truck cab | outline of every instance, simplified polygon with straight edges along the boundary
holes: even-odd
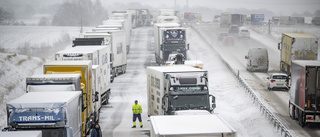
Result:
[[[203,76],[198,77],[193,75],[187,74],[181,73],[183,74],[167,74],[166,77],[166,88],[165,86],[166,94],[163,96],[162,101],[162,107],[165,112],[165,114],[172,115],[173,115],[175,111],[182,110],[196,109],[199,110],[206,110],[210,112],[212,112],[215,107],[214,98],[213,96],[209,94],[208,86],[207,81],[208,83],[206,74],[201,75]],[[212,105],[210,108],[210,97],[212,97]]]

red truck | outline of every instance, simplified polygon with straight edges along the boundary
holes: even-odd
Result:
[[[289,114],[292,119],[297,119],[299,124],[304,127],[306,123],[320,123],[320,61],[292,60],[291,86],[290,91],[289,110]]]

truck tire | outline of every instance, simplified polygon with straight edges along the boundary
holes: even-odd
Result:
[[[117,67],[115,70],[115,76],[116,78],[119,74]]]

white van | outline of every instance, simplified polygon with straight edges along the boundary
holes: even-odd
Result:
[[[248,53],[249,54],[245,56],[245,59],[247,59],[246,68],[249,71],[262,71],[267,72],[269,67],[269,64],[268,53],[267,49],[263,48],[250,48]]]

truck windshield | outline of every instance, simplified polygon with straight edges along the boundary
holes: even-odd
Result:
[[[171,107],[172,107],[179,110],[192,109],[208,109],[209,105],[209,101],[207,95],[191,95],[193,96],[187,95],[175,95],[170,97],[171,102],[170,103]]]

